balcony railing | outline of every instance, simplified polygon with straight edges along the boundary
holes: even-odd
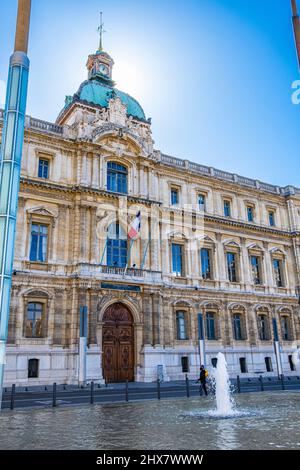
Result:
[[[28,117],[28,119],[26,123],[27,126],[34,129],[38,129],[44,131],[48,133],[52,133],[62,135],[63,133],[63,126],[57,125],[49,122],[34,118],[30,117]]]
[[[104,274],[124,275],[136,277],[144,277],[144,270],[140,269],[132,268],[128,268],[111,266],[101,265],[100,268],[100,272]]]
[[[93,265],[86,263],[80,263],[78,267],[78,274],[85,276],[99,277],[102,279],[111,279],[120,280],[125,279],[126,281],[149,282],[160,283],[162,280],[162,275],[161,271],[156,271],[130,267],[130,268],[112,266],[102,265]]]

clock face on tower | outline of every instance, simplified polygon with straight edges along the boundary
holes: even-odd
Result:
[[[103,64],[100,64],[99,69],[100,73],[104,75],[108,75],[109,74],[109,70],[107,66]]]

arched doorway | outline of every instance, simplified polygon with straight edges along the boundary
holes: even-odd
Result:
[[[134,340],[133,319],[131,314],[127,307],[119,302],[109,306],[105,312],[103,318],[103,357],[102,361],[103,367],[103,375],[107,382],[121,382],[134,380]]]

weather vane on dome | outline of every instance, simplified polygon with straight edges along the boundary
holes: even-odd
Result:
[[[102,12],[100,12],[100,24],[97,30],[99,32],[100,38],[98,51],[103,51],[102,42],[102,36],[106,31],[104,29],[104,24],[102,20]]]

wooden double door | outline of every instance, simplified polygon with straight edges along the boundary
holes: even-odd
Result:
[[[134,380],[134,338],[133,319],[131,314],[126,306],[119,302],[111,305],[104,313],[103,322],[103,354],[102,358],[103,376],[107,382],[122,382]]]

